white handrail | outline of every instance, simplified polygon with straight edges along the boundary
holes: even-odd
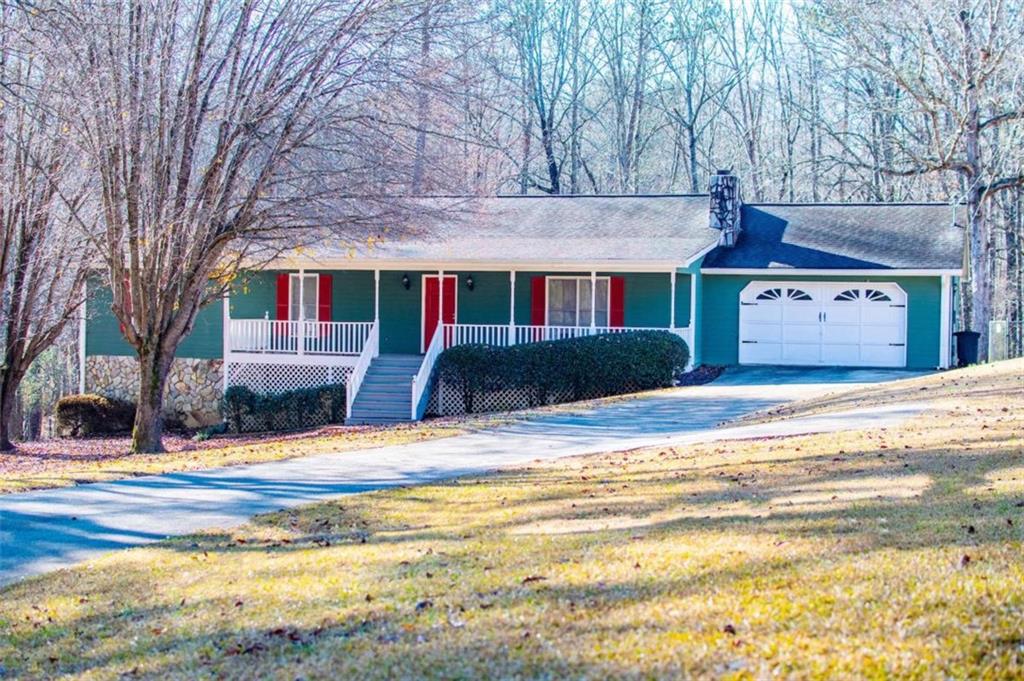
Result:
[[[379,355],[379,330],[376,323],[370,323],[370,330],[363,343],[362,350],[346,384],[346,418],[351,419],[354,401],[373,359]]]
[[[444,348],[445,328],[453,326],[438,324],[427,348],[417,374],[413,377],[411,385],[411,419],[415,421],[421,417],[420,403],[428,386],[433,367]]]

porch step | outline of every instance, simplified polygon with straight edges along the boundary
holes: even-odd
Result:
[[[381,355],[372,361],[354,401],[351,418],[347,420],[347,424],[385,424],[411,421],[411,387],[412,379],[419,369],[422,359],[420,355]]]

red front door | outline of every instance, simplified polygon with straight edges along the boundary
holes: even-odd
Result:
[[[431,340],[437,327],[440,302],[438,282],[438,276],[425,276],[423,282],[424,289],[423,300],[423,337],[421,341],[421,351],[425,351]],[[443,302],[443,321],[447,324],[454,324],[456,320],[456,307],[457,279],[456,275],[445,275],[444,279]]]

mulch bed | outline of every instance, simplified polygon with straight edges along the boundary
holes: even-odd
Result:
[[[701,366],[696,369],[681,375],[677,380],[676,386],[690,386],[706,384],[718,378],[724,372],[725,368],[721,366]]]

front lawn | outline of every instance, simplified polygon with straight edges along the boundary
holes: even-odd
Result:
[[[882,387],[879,400],[921,401],[934,389],[933,410],[888,430],[730,442],[583,457],[449,482],[355,496],[261,517],[240,529],[202,534],[126,551],[6,588],[0,594],[0,658],[9,676],[38,677],[265,678],[677,678],[689,676],[739,678],[1022,678],[1024,662],[1024,390],[1016,389],[1024,362],[928,377],[896,398]],[[953,379],[957,389],[936,387]]]

